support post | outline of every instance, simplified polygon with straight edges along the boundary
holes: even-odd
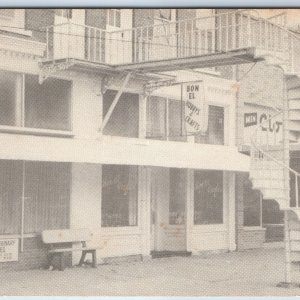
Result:
[[[112,114],[114,109],[118,102],[127,84],[128,83],[131,76],[131,72],[128,72],[123,82],[121,87],[117,93],[110,107],[103,120],[101,128],[101,130],[102,132],[108,122]]]
[[[284,100],[283,107],[283,161],[285,166],[284,171],[284,178],[285,196],[287,203],[287,207],[291,206],[290,205],[290,182],[289,178],[290,176],[288,167],[289,165],[289,126],[288,128],[289,118],[288,103],[287,88],[285,76],[283,73],[283,84],[284,94],[283,92],[284,97],[283,102]],[[291,252],[290,246],[290,242],[289,219],[289,215],[287,210],[285,210],[284,215],[284,222],[285,244],[285,282],[290,285],[291,281],[291,269],[290,250]]]

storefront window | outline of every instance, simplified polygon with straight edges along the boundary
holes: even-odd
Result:
[[[22,197],[24,202],[24,233],[38,233],[46,229],[61,229],[68,228],[69,224],[70,181],[70,165],[67,163],[37,162],[0,160],[0,234],[20,234],[21,230],[22,208]]]
[[[248,178],[244,183],[243,195],[244,203],[244,226],[261,226],[261,195],[259,191],[255,190],[252,189],[252,184],[251,182]]]
[[[214,106],[210,105],[209,108],[208,125],[208,129],[205,135],[201,134],[195,136],[195,143],[208,144],[213,144],[224,145],[224,108],[222,107]]]
[[[123,93],[120,98],[111,115],[108,122],[105,127],[103,131],[105,135],[117,136],[130,137],[138,137],[139,133],[139,95],[131,93]],[[118,91],[107,90],[103,97],[103,119],[108,111]]]
[[[223,172],[219,171],[195,171],[194,174],[194,225],[215,224],[223,224]]]
[[[169,224],[172,225],[181,225],[185,223],[185,215],[186,193],[186,182],[184,176],[183,171],[179,169],[172,169],[174,168],[170,169],[170,190],[169,213]]]
[[[137,214],[138,192],[138,172],[137,167],[134,166],[104,165],[102,169],[102,227],[112,227],[137,226]]]
[[[25,208],[24,227],[26,233],[40,232],[46,229],[61,229],[68,228],[69,224],[69,213],[70,191],[70,165],[67,163],[41,162],[25,162]]]
[[[21,221],[21,214],[22,180],[22,161],[16,161],[0,160],[0,234],[16,234],[20,233]]]

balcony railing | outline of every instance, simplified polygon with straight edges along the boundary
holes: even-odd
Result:
[[[226,13],[205,17],[161,24],[114,31],[108,31],[89,26],[67,23],[51,26],[46,29],[47,37],[47,48],[46,59],[75,58],[91,62],[115,65],[163,60],[189,57],[215,53],[219,53],[252,47],[263,50],[285,60],[290,71],[300,71],[300,62],[297,54],[300,50],[300,43],[297,36],[271,20],[264,19],[239,11]]]

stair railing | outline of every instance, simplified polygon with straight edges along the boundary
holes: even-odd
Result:
[[[282,207],[282,209],[300,208],[299,197],[299,186],[300,174],[284,162],[283,157],[283,131],[281,141],[276,134],[280,133],[280,127],[282,127],[283,111],[277,109],[275,114],[269,116],[260,122],[257,120],[258,122],[253,134],[250,137],[250,157],[252,162],[256,165],[260,162],[272,162],[278,166],[283,173],[283,178],[287,181],[290,188],[290,203],[286,203],[286,207]],[[269,164],[269,171],[266,167],[262,171],[265,175],[268,171],[271,179],[272,175],[272,168]],[[281,157],[276,157],[272,152],[281,154]],[[287,169],[289,173],[289,178],[285,178],[285,176]],[[271,128],[271,124],[276,124],[276,129],[275,127]]]

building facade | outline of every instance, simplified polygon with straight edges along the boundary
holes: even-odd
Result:
[[[93,244],[97,246],[99,261],[125,256],[148,258],[159,252],[181,252],[196,255],[204,251],[232,251],[261,245],[265,238],[265,231],[262,226],[260,193],[254,192],[246,181],[249,168],[249,156],[238,152],[244,130],[245,97],[240,94],[248,88],[237,88],[237,77],[226,75],[229,69],[216,67],[208,56],[199,68],[191,67],[193,62],[184,62],[186,67],[175,65],[173,57],[190,57],[210,54],[220,48],[223,41],[222,18],[214,19],[215,10],[163,9],[0,9],[0,16],[0,106],[0,134],[2,143],[0,149],[0,213],[0,241],[11,241],[17,246],[10,255],[3,256],[0,269],[19,269],[43,267],[47,260],[47,249],[41,240],[40,234],[45,229],[89,228],[93,233]],[[201,84],[207,105],[207,129],[205,133],[193,135],[186,132],[183,117],[181,84],[190,82]],[[193,18],[200,18],[202,27],[192,36],[190,30],[196,26]],[[75,264],[79,257],[74,254],[70,260]],[[230,70],[236,75],[238,71],[234,68]],[[249,110],[256,104],[250,103]]]

